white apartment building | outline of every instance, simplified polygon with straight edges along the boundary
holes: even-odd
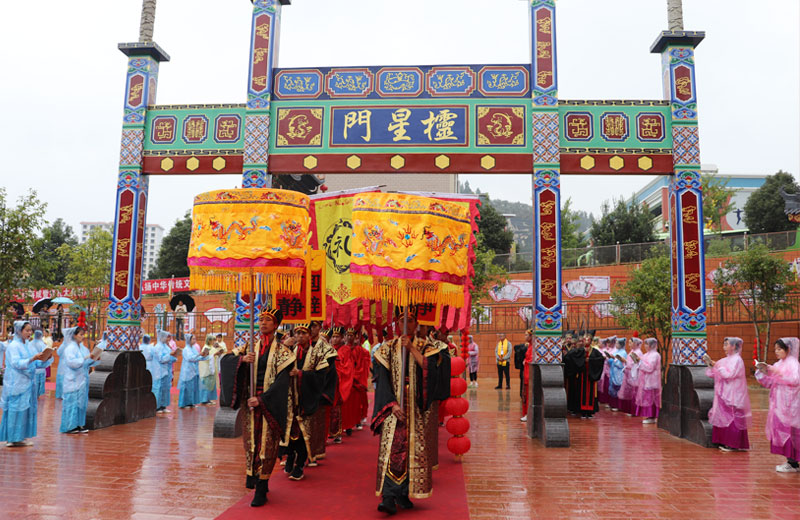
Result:
[[[150,271],[155,265],[163,238],[164,232],[164,228],[157,224],[146,224],[145,235],[143,245],[144,254],[143,261],[143,279],[147,279]],[[99,228],[105,230],[113,235],[113,222],[80,222],[81,227],[80,242],[83,243],[87,240],[92,229]]]

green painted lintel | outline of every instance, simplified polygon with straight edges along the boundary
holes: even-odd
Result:
[[[534,330],[534,335],[538,337],[538,336],[549,337],[561,337],[562,335],[562,331],[560,330],[551,331],[549,330]]]
[[[676,331],[672,331],[672,339],[681,338],[706,338],[707,334],[705,331],[701,332],[694,332]]]
[[[107,320],[107,325],[112,326],[110,325],[116,326],[120,326],[141,327],[141,320]]]

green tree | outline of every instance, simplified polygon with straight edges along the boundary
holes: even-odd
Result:
[[[6,312],[6,305],[14,299],[36,258],[33,238],[45,223],[44,214],[46,207],[46,203],[39,201],[35,191],[31,190],[25,195],[19,198],[16,206],[10,205],[7,200],[7,192],[5,188],[0,187],[0,304],[3,312]]]
[[[561,227],[562,267],[575,266],[580,255],[586,252],[579,249],[586,247],[587,241],[585,236],[581,231],[581,215],[572,209],[572,201],[569,197],[562,206],[560,219]]]
[[[497,285],[501,286],[505,284],[508,279],[507,273],[505,269],[494,262],[495,256],[495,252],[486,245],[484,235],[478,234],[475,249],[474,276],[472,280],[473,287],[470,290],[472,305],[471,313],[474,318],[480,322],[486,313],[480,303],[481,300],[487,297],[490,289]]]
[[[646,337],[656,337],[659,341],[659,351],[662,356],[662,374],[666,367],[671,340],[671,298],[670,259],[665,255],[644,260],[639,268],[632,271],[631,275],[625,283],[615,286],[612,292],[613,307],[612,312],[621,326],[631,330],[637,330]]]
[[[751,194],[744,208],[744,220],[746,225],[751,233],[764,233],[793,230],[797,228],[797,223],[790,222],[784,212],[784,201],[780,194],[780,189],[783,188],[786,192],[795,194],[800,192],[800,187],[795,181],[792,175],[786,172],[780,171],[773,175],[767,177],[763,185],[757,190]]]
[[[58,247],[58,253],[62,261],[67,266],[66,284],[76,288],[77,300],[84,303],[88,315],[97,314],[105,297],[105,290],[109,283],[110,277],[112,245],[112,234],[102,229],[96,228],[91,230],[85,243],[73,245],[66,243]]]
[[[189,269],[187,263],[187,259],[192,228],[192,222],[191,213],[187,212],[183,218],[176,221],[175,225],[170,230],[164,238],[161,245],[156,263],[149,275],[150,279],[177,277],[189,277]]]
[[[25,284],[27,288],[36,289],[58,286],[66,283],[68,268],[67,264],[63,262],[58,250],[62,245],[67,244],[74,247],[79,243],[71,228],[60,217],[51,224],[43,228],[41,235],[32,242],[35,253],[35,259],[31,266],[28,278]]]
[[[734,207],[730,200],[736,190],[728,187],[729,178],[720,177],[716,175],[706,174],[701,175],[701,181],[703,197],[703,215],[705,220],[710,224],[709,228],[720,234],[722,230],[721,221]]]
[[[601,207],[602,213],[601,217],[593,222],[589,232],[596,246],[614,245],[618,242],[624,244],[650,242],[655,241],[655,235],[652,223],[652,216],[644,205],[634,203],[628,204],[622,198],[614,203],[613,211],[608,201],[604,202]]]
[[[771,325],[779,312],[792,308],[792,304],[788,297],[789,293],[797,288],[795,276],[787,262],[780,257],[772,256],[764,245],[758,244],[726,261],[716,270],[714,280],[720,303],[729,305],[741,304],[745,309],[754,327],[756,338],[756,354],[761,361],[765,361],[770,342]],[[761,342],[763,332],[766,340]]]
[[[505,255],[509,254],[513,243],[513,232],[507,229],[507,220],[492,206],[490,201],[484,200],[482,204],[479,206],[480,218],[478,222],[479,234],[483,236],[484,244],[497,255]]]

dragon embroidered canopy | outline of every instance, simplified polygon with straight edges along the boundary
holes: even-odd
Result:
[[[251,280],[255,282],[257,292],[271,294],[279,292],[299,293],[302,275],[309,255],[310,200],[307,196],[298,192],[272,189],[237,189],[212,191],[198,195],[194,200],[192,231],[188,259],[191,289],[251,292]]]

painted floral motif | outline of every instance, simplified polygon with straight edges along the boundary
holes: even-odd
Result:
[[[402,245],[408,248],[413,246],[414,241],[419,235],[415,232],[414,232],[410,224],[405,227],[405,229],[398,232],[398,237]]]

